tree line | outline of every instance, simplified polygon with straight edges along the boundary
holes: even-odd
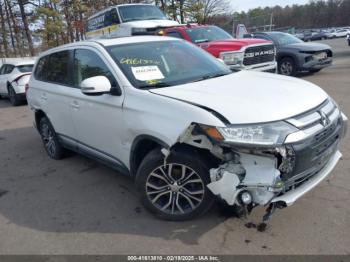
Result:
[[[232,14],[223,14],[212,17],[210,21],[222,27],[227,31],[232,32],[232,25],[240,23],[245,24],[248,29],[257,30],[269,29],[269,25],[272,24],[272,28],[276,30],[288,29],[293,27],[297,29],[307,29],[320,28],[337,27],[350,26],[350,0],[311,0],[308,4],[302,5],[289,5],[285,7],[278,6],[262,8],[255,8],[245,12],[235,12]]]
[[[0,0],[0,57],[12,57],[33,56],[46,49],[67,43],[84,39],[85,33],[84,25],[87,18],[96,12],[110,6],[119,4],[143,2],[155,4],[161,8],[170,19],[174,19],[181,23],[194,22],[219,25],[231,33],[233,23],[243,23],[250,27],[255,27],[267,24],[273,19],[274,28],[292,27],[305,28],[340,26],[350,25],[350,0],[314,0],[305,5],[295,5],[283,7],[277,6],[270,8],[257,8],[244,12],[232,12],[231,5],[232,0],[98,0]]]

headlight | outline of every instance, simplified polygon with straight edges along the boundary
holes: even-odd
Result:
[[[225,142],[241,144],[267,146],[278,145],[282,145],[285,139],[288,134],[298,131],[298,129],[287,123],[282,121],[276,122],[264,124],[244,125],[234,125],[226,127],[217,127],[217,129],[222,136]]]
[[[222,52],[224,53],[220,53],[219,58],[223,60],[227,65],[239,65],[243,63],[244,56],[244,52]]]

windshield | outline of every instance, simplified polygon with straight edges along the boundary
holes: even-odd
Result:
[[[188,34],[190,38],[193,43],[210,42],[210,41],[219,40],[232,39],[234,38],[225,31],[215,26],[210,26],[208,27],[200,27],[196,28],[186,29],[186,33]]]
[[[119,13],[123,22],[135,21],[142,20],[165,20],[167,19],[160,9],[158,7],[150,5],[130,5],[128,6],[122,6],[118,7],[119,11]]]
[[[29,72],[33,72],[32,71],[34,65],[32,64],[28,64],[30,65],[23,65],[17,66],[18,70],[23,73]]]
[[[220,76],[232,73],[227,66],[222,63],[209,54],[193,45],[184,41],[177,40],[173,41],[146,42],[112,46],[107,48],[112,57],[133,85],[138,88],[151,88],[173,86]]]
[[[276,44],[281,46],[286,45],[299,43],[303,43],[303,41],[296,37],[292,35],[287,33],[278,32],[274,32],[270,34],[269,34],[272,38],[273,40]]]

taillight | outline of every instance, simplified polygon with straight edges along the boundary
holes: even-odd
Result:
[[[25,94],[27,95],[28,90],[29,88],[29,84],[27,84],[29,83],[25,84]]]

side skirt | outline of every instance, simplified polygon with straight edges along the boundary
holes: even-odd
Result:
[[[118,159],[104,152],[89,146],[74,139],[61,134],[57,134],[59,137],[60,142],[61,142],[64,147],[77,153],[87,157],[98,162],[111,168],[124,175],[131,177],[131,175],[129,169]]]

